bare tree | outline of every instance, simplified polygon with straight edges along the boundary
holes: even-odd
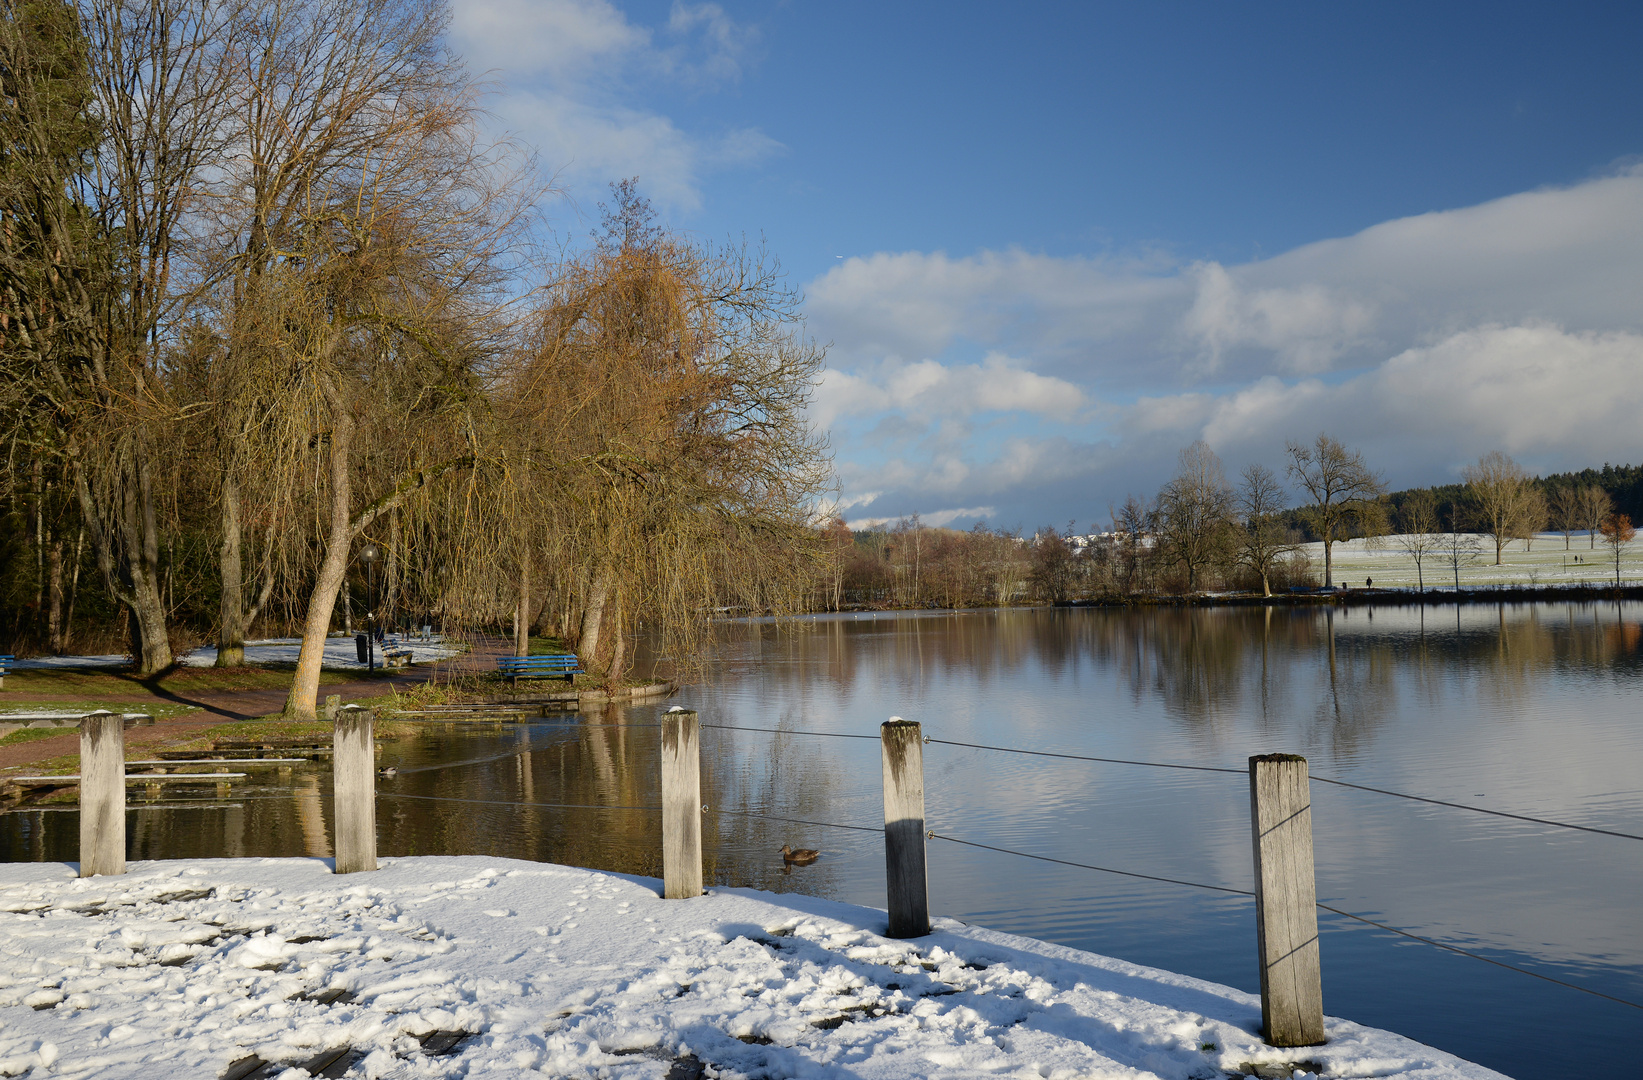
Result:
[[[1304,511],[1324,543],[1325,586],[1332,586],[1332,544],[1344,538],[1343,531],[1361,516],[1367,506],[1374,503],[1384,492],[1383,482],[1363,461],[1359,451],[1348,451],[1336,440],[1321,432],[1311,444],[1288,441],[1286,448],[1290,458],[1287,474],[1304,490],[1311,501]]]
[[[1442,551],[1447,541],[1439,532],[1439,522],[1435,499],[1429,490],[1421,490],[1416,492],[1403,503],[1400,512],[1400,532],[1396,543],[1416,564],[1419,591],[1424,593],[1424,562]]]
[[[1236,506],[1242,527],[1237,540],[1238,560],[1260,576],[1264,596],[1271,597],[1270,574],[1280,559],[1299,549],[1299,544],[1282,522],[1279,516],[1284,508],[1285,492],[1270,469],[1258,464],[1251,464],[1241,472],[1242,481],[1236,493]]]
[[[1495,552],[1495,565],[1501,565],[1503,547],[1509,540],[1527,535],[1534,510],[1534,483],[1525,470],[1506,454],[1497,450],[1483,455],[1477,463],[1462,470],[1481,530],[1492,539]]]
[[[1600,524],[1600,531],[1605,544],[1611,548],[1615,567],[1615,581],[1618,588],[1621,584],[1621,572],[1622,556],[1625,549],[1636,538],[1636,531],[1629,516],[1624,514],[1611,514]]]
[[[1129,494],[1119,509],[1112,513],[1112,531],[1118,536],[1120,572],[1123,592],[1130,593],[1138,587],[1156,523],[1156,511],[1137,495]]]
[[[1594,550],[1601,523],[1613,512],[1613,503],[1608,493],[1594,483],[1581,488],[1579,494],[1579,515],[1577,519],[1584,530],[1588,531],[1590,548]]]
[[[1553,491],[1549,501],[1548,512],[1550,526],[1564,535],[1566,551],[1570,549],[1570,535],[1581,528],[1580,490],[1572,485],[1560,485]]]
[[[1440,552],[1443,560],[1452,569],[1456,593],[1460,591],[1459,569],[1477,562],[1479,551],[1479,543],[1475,534],[1461,531],[1461,511],[1456,507],[1451,510],[1450,528],[1443,536]]]
[[[1047,526],[1035,533],[1031,543],[1031,579],[1039,598],[1061,603],[1071,598],[1077,575],[1077,555],[1064,536],[1051,527]]]
[[[301,406],[288,392],[300,384],[283,377],[277,348],[290,279],[283,266],[312,252],[303,232],[313,227],[314,206],[356,186],[355,178],[382,155],[400,155],[433,113],[426,108],[395,107],[401,102],[439,102],[447,111],[470,94],[461,62],[443,47],[444,5],[397,0],[242,0],[237,29],[225,60],[235,74],[224,157],[206,204],[210,245],[201,262],[215,282],[221,353],[211,365],[208,396],[215,424],[206,443],[214,460],[219,508],[221,591],[217,664],[241,664],[245,633],[269,599],[279,559],[278,540],[295,534],[292,505],[305,482],[300,465],[306,429],[290,422],[290,411]],[[262,522],[248,575],[244,520]],[[387,559],[397,567],[398,549],[390,545]]]
[[[1180,452],[1178,474],[1163,487],[1158,498],[1158,527],[1162,558],[1186,571],[1188,592],[1195,590],[1204,571],[1224,560],[1231,549],[1234,500],[1220,460],[1203,440],[1198,440]]]

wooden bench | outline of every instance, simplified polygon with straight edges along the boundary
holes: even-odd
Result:
[[[384,667],[392,667],[409,666],[413,660],[413,652],[408,646],[384,643],[382,653]]]
[[[15,655],[0,655],[0,688],[3,688],[4,678],[8,671],[9,667],[15,660]]]
[[[578,657],[572,654],[554,654],[519,657],[515,656],[497,657],[498,672],[510,678],[515,686],[520,678],[563,677],[569,679],[582,672]]]

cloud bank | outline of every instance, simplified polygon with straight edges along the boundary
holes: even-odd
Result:
[[[1127,492],[1155,492],[1181,446],[1202,437],[1235,469],[1250,460],[1281,468],[1283,442],[1326,430],[1365,452],[1395,485],[1447,482],[1480,453],[1501,448],[1541,472],[1643,457],[1637,431],[1643,396],[1643,170],[1635,169],[1572,186],[1527,192],[1472,207],[1409,217],[1242,265],[1044,256],[1025,252],[887,253],[847,260],[806,287],[812,330],[835,344],[813,416],[833,432],[846,497],[863,520],[961,507],[990,509],[1001,524],[1098,523]]]

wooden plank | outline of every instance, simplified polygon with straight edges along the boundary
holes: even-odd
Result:
[[[340,710],[334,723],[333,746],[333,771],[335,827],[335,872],[339,874],[376,870],[375,774],[372,712],[350,705]]]
[[[661,719],[661,774],[663,822],[664,899],[680,899],[698,896],[702,893],[703,866],[701,840],[701,818],[699,716],[694,710],[677,709],[664,714]]]
[[[888,936],[902,938],[923,936],[930,932],[928,896],[921,724],[895,717],[881,726],[888,911]]]
[[[1249,768],[1258,947],[1264,1038],[1270,1045],[1284,1047],[1319,1045],[1325,1041],[1321,992],[1321,964],[1317,923],[1308,766],[1303,756],[1276,754],[1249,757]]]
[[[124,716],[115,713],[99,712],[84,716],[80,725],[81,782],[80,809],[80,877],[125,874],[126,830]]]

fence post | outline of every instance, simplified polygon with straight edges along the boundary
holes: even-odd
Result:
[[[661,717],[661,766],[664,899],[683,899],[701,895],[703,890],[702,825],[700,782],[699,718],[696,711],[675,707]]]
[[[125,874],[126,829],[124,715],[100,710],[87,715],[80,720],[80,877]]]
[[[904,938],[923,936],[930,932],[927,873],[921,724],[893,717],[881,726],[888,914],[888,937]]]
[[[333,803],[335,819],[335,874],[376,870],[375,766],[372,712],[352,704],[337,711],[333,729]]]
[[[1263,1036],[1269,1045],[1284,1047],[1318,1045],[1325,1041],[1307,759],[1296,755],[1274,754],[1249,757],[1249,769]]]

